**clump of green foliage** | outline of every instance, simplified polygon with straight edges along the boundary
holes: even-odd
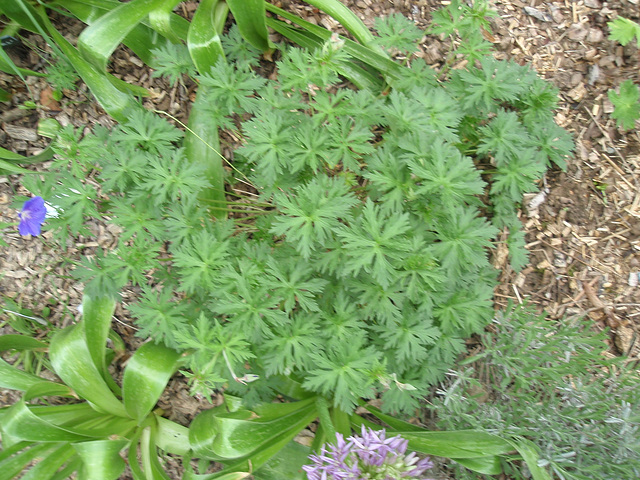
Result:
[[[47,81],[50,83],[54,90],[53,95],[56,101],[60,101],[64,90],[76,90],[76,83],[79,79],[73,67],[62,57],[59,58],[50,63],[46,70],[47,74]]]
[[[569,480],[638,478],[640,474],[640,445],[638,434],[640,430],[640,397],[637,371],[622,358],[608,359],[603,355],[607,348],[605,343],[606,333],[592,332],[590,323],[582,320],[552,322],[534,313],[530,307],[517,307],[496,315],[492,328],[482,334],[482,352],[464,361],[459,369],[451,372],[431,403],[440,428],[476,428],[507,437],[525,435],[537,444],[541,453],[539,465],[548,467],[558,479]],[[519,465],[505,465],[505,472],[517,479],[527,478]],[[485,477],[461,468],[455,475],[460,479],[476,479]]]
[[[562,166],[573,145],[566,132],[552,121],[557,92],[528,68],[486,56],[443,79],[422,61],[415,60],[382,92],[345,88],[340,73],[352,60],[341,42],[333,40],[313,51],[283,47],[276,81],[258,76],[247,59],[249,49],[227,49],[227,59],[196,79],[208,90],[198,107],[210,113],[211,122],[231,131],[242,140],[229,164],[233,172],[227,182],[251,186],[254,193],[229,204],[229,219],[213,219],[200,194],[209,187],[200,166],[185,159],[182,132],[155,114],[137,112],[111,132],[99,129],[84,138],[70,128],[63,129],[57,143],[59,176],[49,175],[42,184],[30,183],[31,189],[62,209],[59,218],[50,220],[59,235],[86,233],[85,219],[98,217],[122,227],[117,249],[85,258],[75,273],[90,296],[115,295],[128,283],[141,289],[139,301],[128,307],[142,336],[190,354],[187,363],[193,392],[205,395],[223,386],[249,404],[273,398],[283,375],[299,383],[304,390],[327,396],[338,410],[352,412],[360,399],[381,395],[385,411],[413,412],[430,385],[440,380],[466,346],[464,339],[483,330],[493,315],[491,299],[498,272],[489,263],[489,250],[501,229],[510,229],[511,258],[514,269],[527,263],[517,212],[523,193],[535,191],[540,177],[552,164]],[[397,37],[405,34],[415,42],[420,37],[406,20],[394,15],[379,25],[379,45],[390,45],[387,36],[410,51]],[[164,58],[163,72],[179,79]],[[83,181],[89,175],[101,190]],[[242,52],[243,60],[234,59],[234,52]]]

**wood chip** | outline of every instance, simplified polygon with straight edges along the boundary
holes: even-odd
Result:
[[[17,140],[21,140],[30,142],[34,142],[38,140],[38,136],[36,130],[32,128],[21,127],[9,124],[3,124],[2,127],[8,136],[12,138]]]

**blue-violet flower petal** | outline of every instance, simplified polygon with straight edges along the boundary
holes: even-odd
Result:
[[[41,227],[45,220],[46,214],[45,202],[42,197],[36,196],[26,201],[19,215],[20,222],[18,227],[20,235],[31,235],[36,236],[41,233]]]

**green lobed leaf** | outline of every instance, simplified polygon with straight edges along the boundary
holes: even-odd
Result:
[[[614,110],[611,116],[617,121],[617,125],[627,129],[633,129],[636,120],[640,119],[640,89],[632,80],[628,79],[620,84],[619,94],[612,90],[608,91],[608,97],[614,106]]]
[[[610,34],[609,39],[617,41],[623,46],[625,46],[635,38],[637,42],[637,46],[640,47],[640,24],[637,23],[629,19],[622,17],[617,17],[611,22],[606,23],[610,29]]]
[[[128,415],[140,422],[146,417],[157,402],[160,396],[166,387],[168,381],[176,369],[180,354],[169,348],[151,343],[146,343],[139,348],[129,360],[125,369],[123,380],[123,402]]]

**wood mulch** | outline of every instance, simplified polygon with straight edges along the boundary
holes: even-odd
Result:
[[[640,136],[637,128],[626,132],[618,129],[610,116],[612,108],[606,92],[628,78],[640,85],[640,52],[632,42],[626,48],[608,39],[607,23],[619,15],[640,22],[639,0],[619,0],[607,2],[599,0],[493,0],[499,17],[492,20],[493,32],[488,36],[495,45],[498,58],[510,58],[533,67],[539,74],[556,85],[560,93],[556,122],[571,132],[576,143],[575,157],[569,159],[566,173],[555,169],[547,174],[539,194],[526,197],[521,215],[530,253],[530,265],[518,274],[506,266],[503,252],[496,252],[494,263],[502,270],[501,283],[494,294],[497,306],[529,300],[552,319],[587,314],[597,329],[610,328],[611,353],[640,357],[640,221]],[[91,221],[91,236],[70,239],[62,251],[48,233],[36,238],[19,237],[15,228],[4,228],[3,239],[10,245],[0,248],[0,294],[41,316],[45,307],[51,311],[47,320],[58,326],[69,322],[81,301],[82,287],[70,275],[72,264],[99,247],[113,246],[118,233],[108,226]],[[49,117],[80,127],[114,124],[92,100],[84,84],[74,92],[68,90],[60,103],[50,98],[50,87],[41,79],[28,77],[28,91],[19,80],[0,73],[0,87],[14,92],[13,102],[0,104],[0,145],[27,156],[39,152],[47,142],[35,130],[38,119]],[[113,71],[127,81],[147,87],[152,95],[145,101],[155,109],[165,110],[185,122],[193,90],[174,87],[155,77],[134,57],[120,48],[112,60]],[[345,2],[371,27],[376,17],[401,12],[423,28],[430,24],[432,11],[448,2],[437,0],[354,0]],[[170,395],[163,397],[163,404],[178,421],[186,422],[205,405],[186,394],[184,383],[176,382]],[[17,222],[16,194],[28,195],[17,176],[0,177],[0,222]],[[440,65],[448,50],[445,39],[425,36],[419,55],[434,66]],[[313,7],[290,0],[279,3],[316,23],[332,28],[338,27]],[[117,308],[115,327],[127,338],[132,337],[132,322],[121,307]],[[30,68],[42,68],[44,61],[32,51],[22,52],[21,62]],[[29,99],[40,104],[37,110],[23,110],[18,107]],[[82,27],[77,24],[66,32],[72,39]],[[185,14],[193,10],[194,2],[185,2]],[[35,37],[30,40],[44,49],[44,45]],[[0,407],[7,397],[0,391]],[[125,291],[123,302],[131,300],[130,294]]]

